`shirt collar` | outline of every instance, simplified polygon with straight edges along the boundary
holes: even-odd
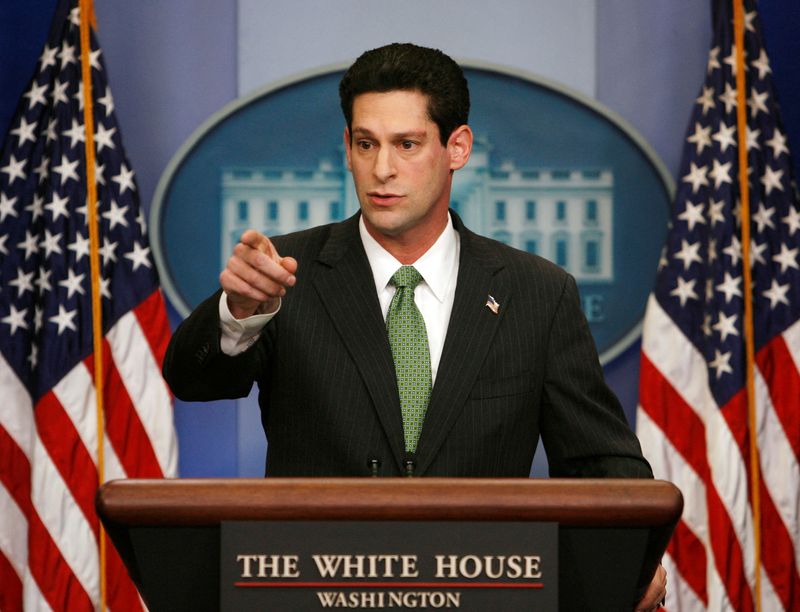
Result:
[[[451,285],[455,281],[454,273],[458,259],[459,237],[457,232],[454,228],[450,214],[445,228],[436,241],[413,265],[422,276],[424,283],[428,285],[434,295],[440,302],[444,302]],[[402,264],[379,244],[367,231],[362,214],[359,218],[359,233],[373,274],[376,290],[379,294],[386,289],[392,276]]]

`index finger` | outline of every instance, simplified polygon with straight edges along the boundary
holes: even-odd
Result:
[[[280,263],[281,258],[271,241],[263,234],[255,230],[250,229],[245,231],[240,238],[240,242],[271,257]]]

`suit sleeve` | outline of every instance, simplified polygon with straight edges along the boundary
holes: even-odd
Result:
[[[547,349],[540,430],[548,458],[551,477],[631,477],[652,478],[652,470],[642,455],[639,441],[629,426],[619,401],[606,384],[588,324],[580,307],[577,287],[572,276],[566,276],[551,324]]]
[[[176,330],[170,341],[163,364],[163,375],[176,397],[186,401],[205,401],[243,397],[247,395],[260,373],[265,371],[267,348],[269,341],[266,333],[246,351],[235,356],[228,356],[220,349],[220,325],[218,307],[221,291],[217,291],[214,295],[202,302]]]

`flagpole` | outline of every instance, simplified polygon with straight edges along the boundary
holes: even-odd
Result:
[[[757,422],[754,374],[754,342],[752,288],[752,278],[750,260],[750,207],[748,166],[746,84],[744,52],[744,15],[743,0],[733,0],[734,7],[734,30],[736,69],[738,156],[739,176],[743,281],[744,325],[744,338],[746,357],[746,394],[747,398],[750,462],[750,492],[752,503],[754,546],[755,609],[760,612],[761,608],[761,518],[760,495],[760,464],[757,433]]]
[[[104,387],[103,346],[99,249],[99,233],[97,217],[97,195],[95,169],[94,120],[91,71],[90,21],[94,15],[92,0],[79,0],[80,16],[81,68],[83,88],[83,100],[85,136],[85,156],[87,199],[87,219],[89,230],[94,364],[94,383],[96,395],[97,427],[97,461],[98,481],[101,485],[105,481],[104,450]],[[99,524],[99,543],[100,609],[105,612],[106,608],[106,557],[105,534],[102,524]]]

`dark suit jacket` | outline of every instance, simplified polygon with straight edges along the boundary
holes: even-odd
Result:
[[[417,476],[528,476],[539,435],[543,438],[552,477],[652,477],[614,393],[607,388],[573,278],[545,260],[472,233],[453,215],[462,244],[454,304],[438,371],[415,458]],[[186,400],[209,400],[247,396],[254,380],[259,386],[262,423],[268,440],[267,467],[268,475],[368,475],[368,461],[378,459],[380,475],[402,474],[404,455],[402,421],[392,357],[371,272],[358,232],[357,215],[349,220],[273,239],[279,253],[298,259],[297,285],[285,296],[279,313],[267,326],[258,341],[243,354],[229,358],[219,348],[218,292],[200,305],[175,332],[165,358],[164,375],[177,397]],[[500,304],[498,315],[485,305],[490,294]]]

